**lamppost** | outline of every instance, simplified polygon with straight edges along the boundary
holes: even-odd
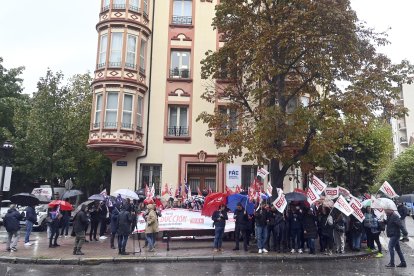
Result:
[[[348,169],[348,178],[349,176],[348,190],[352,192],[353,188],[352,190],[351,175],[351,159],[353,156],[354,150],[352,146],[348,145],[349,146],[346,146],[344,150],[345,150],[346,158]]]
[[[1,176],[0,189],[0,202],[2,201],[3,195],[3,190],[5,178],[6,170],[6,168],[9,163],[9,155],[13,148],[14,147],[12,143],[8,140],[6,140],[2,146],[0,148],[3,154],[3,163]]]

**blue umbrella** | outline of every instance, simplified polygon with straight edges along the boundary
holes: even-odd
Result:
[[[254,203],[250,202],[249,203],[248,196],[246,195],[237,194],[233,194],[227,197],[227,207],[234,212],[236,210],[238,202],[239,203],[241,203],[246,210],[249,215],[253,214],[254,212]]]

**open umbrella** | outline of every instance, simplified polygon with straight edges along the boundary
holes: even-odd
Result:
[[[227,197],[227,206],[230,210],[234,212],[236,210],[238,202],[242,204],[243,208],[245,208],[248,214],[250,215],[254,213],[254,203],[249,201],[247,195],[235,194],[233,194]]]
[[[81,210],[82,206],[86,205],[87,206],[95,202],[92,200],[88,200],[84,202],[82,202],[82,203],[78,205],[78,207],[74,210],[73,215],[75,215]]]
[[[101,194],[95,194],[91,196],[87,199],[90,200],[103,201],[105,200],[105,196]]]
[[[295,201],[307,201],[307,197],[304,194],[296,192],[289,192],[291,193],[287,193],[285,194],[285,198],[288,202]]]
[[[142,188],[136,191],[137,196],[138,195],[141,195],[146,196],[146,193],[144,188]]]
[[[44,195],[39,195],[41,194],[37,195],[34,195],[35,197],[39,199],[40,203],[48,203],[52,201],[46,196]]]
[[[373,200],[371,199],[367,199],[362,202],[363,207],[371,207],[372,203]]]
[[[57,206],[60,206],[60,210],[63,211],[69,211],[73,210],[73,206],[68,202],[63,200],[53,200],[47,205],[52,208],[53,208]]]
[[[212,216],[213,212],[219,209],[217,208],[222,204],[226,205],[227,199],[227,194],[225,193],[212,193],[205,198],[205,201],[202,210],[202,215],[207,216]]]
[[[40,203],[39,199],[35,196],[31,194],[27,193],[18,193],[20,194],[16,194],[10,197],[10,201],[13,203],[23,206],[34,206],[39,204]]]
[[[371,208],[376,209],[380,209],[397,211],[397,207],[395,203],[395,202],[388,198],[378,198],[374,200],[371,205]]]
[[[82,195],[83,193],[82,191],[78,190],[70,190],[66,191],[62,196],[62,199],[66,199],[72,197],[79,196],[77,195]]]
[[[128,189],[119,189],[113,193],[113,196],[117,196],[119,195],[123,198],[127,198],[134,199],[138,200],[139,198],[137,194],[133,191]]]

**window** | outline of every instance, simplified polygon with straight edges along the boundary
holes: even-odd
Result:
[[[160,164],[141,164],[140,171],[140,181],[142,188],[146,187],[147,184],[150,189],[154,183],[155,192],[156,196],[160,194],[161,181],[162,165]]]
[[[243,165],[242,168],[242,189],[246,191],[247,191],[254,179],[257,175],[257,166],[245,165]]]
[[[109,10],[110,0],[104,0],[104,4],[102,8],[102,12],[103,11]]]
[[[96,97],[95,115],[95,116],[93,128],[99,128],[100,126],[101,119],[102,105],[102,94],[97,94]]]
[[[112,67],[119,67],[121,66],[122,52],[122,40],[123,34],[119,32],[115,32],[117,33],[112,33],[111,42],[111,50],[109,64]]]
[[[148,9],[149,11],[148,4],[148,0],[143,0],[143,12],[144,16],[148,17]]]
[[[125,9],[125,0],[114,0],[113,3],[113,9]]]
[[[137,115],[137,130],[138,132],[142,132],[143,116],[143,97],[139,96],[138,97]]]
[[[190,51],[177,51],[175,50],[171,52],[171,59],[170,74],[170,78],[189,78],[190,76]]]
[[[107,36],[106,34],[101,36],[99,48],[99,59],[97,69],[104,67],[106,63],[106,59],[107,45]]]
[[[131,129],[132,129],[132,116],[133,96],[129,94],[125,94],[124,97],[123,107],[122,120],[122,128]]]
[[[172,23],[174,24],[187,25],[191,25],[192,23],[192,0],[174,0],[173,7],[173,14]]]
[[[106,112],[105,117],[105,127],[112,128],[116,128],[117,126],[117,121],[118,101],[118,92],[109,92],[107,96]]]
[[[143,39],[141,40],[140,55],[140,72],[144,74],[145,74],[146,63],[146,59],[145,58],[146,54],[147,42]]]
[[[188,136],[188,107],[180,106],[171,106],[169,107],[168,128],[168,133],[167,131],[168,136]]]
[[[137,36],[133,35],[128,35],[127,44],[127,55],[126,60],[125,67],[135,69],[136,67],[136,52]]]
[[[141,9],[138,8],[140,7],[139,2],[139,0],[129,0],[129,9],[137,12]]]
[[[226,130],[227,133],[230,133],[236,131],[238,126],[237,117],[237,112],[235,109],[229,108],[225,106],[220,106],[219,109],[220,113],[224,116],[225,116],[225,122],[222,126],[223,129]]]

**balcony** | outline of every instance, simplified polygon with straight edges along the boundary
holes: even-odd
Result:
[[[172,19],[172,24],[179,25],[192,25],[192,16],[173,16]]]
[[[140,10],[140,8],[136,6],[133,5],[129,5],[129,10],[136,11],[134,12],[139,12]]]
[[[174,126],[172,127],[168,127],[168,130],[167,135],[171,137],[188,137],[189,135],[188,131],[188,127]]]
[[[112,9],[121,10],[121,9],[125,10],[126,6],[125,4],[113,4],[112,7]]]
[[[125,63],[125,68],[133,69],[136,70],[136,68],[137,68],[135,64],[131,63]]]
[[[109,62],[109,67],[117,67],[117,68],[121,67],[121,62]]]
[[[169,78],[187,79],[191,78],[190,77],[190,70],[188,69],[183,69],[173,68],[175,69],[171,69],[169,73]]]
[[[118,122],[104,122],[104,128],[116,129],[118,124],[116,123]]]

